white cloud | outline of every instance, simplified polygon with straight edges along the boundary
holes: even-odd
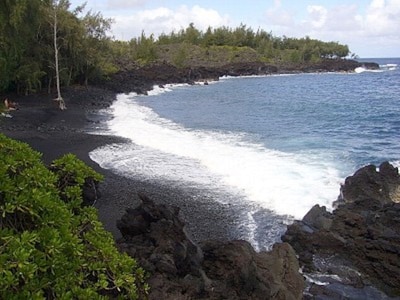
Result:
[[[307,35],[311,37],[327,41],[338,41],[345,44],[348,44],[352,51],[365,53],[380,52],[384,52],[399,56],[400,52],[400,0],[372,0],[362,14],[359,5],[355,4],[338,5],[334,7],[330,7],[322,5],[311,5],[307,7],[307,13],[303,20],[295,20],[294,15],[282,7],[281,1],[277,0],[273,8],[269,9],[266,13],[268,17],[265,22],[268,27],[273,29],[273,34],[300,37]],[[280,16],[284,16],[283,21]]]
[[[150,2],[147,0],[107,0],[107,9],[116,10],[125,9],[129,9],[141,7],[147,2]]]
[[[325,25],[325,30],[332,32],[342,32],[346,34],[357,32],[361,30],[362,24],[362,16],[358,13],[358,9],[357,5],[342,5],[333,8],[328,11],[327,19]]]
[[[170,33],[172,30],[177,31],[187,27],[190,23],[194,23],[195,27],[201,30],[206,30],[208,26],[219,27],[230,23],[229,17],[220,15],[216,10],[204,8],[197,5],[190,7],[183,5],[174,10],[164,7],[160,7],[155,9],[138,11],[129,16],[124,15],[114,16],[115,23],[113,27],[113,32],[116,38],[121,39],[128,40],[134,37],[140,36],[143,29],[147,35],[152,33],[156,36],[162,33]]]
[[[358,12],[358,7],[355,5],[341,5],[329,9],[322,6],[308,6],[308,15],[306,19],[302,21],[301,32],[305,33],[310,36],[316,38],[329,41],[339,41],[347,44],[349,39],[353,39],[363,35],[363,17]]]
[[[325,7],[316,5],[312,5],[307,7],[307,10],[309,14],[310,19],[308,20],[314,28],[321,28],[325,25],[327,18],[328,14],[328,10]]]
[[[373,0],[369,6],[364,21],[365,29],[367,34],[378,36],[395,35],[399,36],[400,32],[400,0],[390,0],[386,1],[382,0]]]
[[[312,5],[303,8],[293,5],[287,6],[287,2],[279,0],[274,0],[273,5],[264,12],[261,24],[247,24],[255,28],[259,26],[267,31],[272,30],[273,34],[297,37],[303,37],[307,35],[311,37],[327,41],[337,41],[341,43],[348,44],[351,50],[362,56],[366,53],[381,52],[391,53],[396,56],[400,56],[400,0],[371,0],[367,6],[362,7],[360,3],[356,1],[331,7],[326,4]],[[195,27],[201,30],[206,30],[208,26],[216,27],[223,26],[238,26],[242,20],[232,20],[228,15],[224,15],[219,11],[197,5],[192,6],[184,5],[173,8],[167,6],[149,9],[143,9],[153,3],[148,0],[107,0],[107,4],[113,10],[111,15],[115,21],[112,28],[114,36],[118,39],[128,40],[141,34],[143,29],[147,35],[152,33],[156,36],[162,33],[169,33],[173,30],[178,31],[187,27],[190,23],[194,23]]]
[[[286,10],[282,9],[281,0],[275,0],[274,3],[274,7],[271,8],[267,10],[266,15],[266,22],[275,26],[290,27],[294,24],[294,21],[292,13]]]

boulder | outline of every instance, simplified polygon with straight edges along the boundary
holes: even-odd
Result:
[[[383,163],[378,168],[371,165],[362,168],[346,179],[341,191],[341,195],[337,209],[331,213],[318,206],[314,206],[302,221],[297,221],[290,225],[282,240],[291,244],[299,256],[299,260],[306,273],[320,272],[334,273],[348,284],[360,288],[372,285],[391,296],[400,296],[400,233],[400,203],[396,202],[400,185],[400,179],[398,170],[388,163]],[[345,268],[355,270],[356,276],[346,275]],[[330,267],[326,268],[328,260],[336,260]],[[320,260],[325,260],[325,264],[317,264]],[[325,270],[320,269],[325,265]],[[322,290],[320,288],[312,290]]]
[[[387,162],[385,162],[380,165],[378,170],[374,165],[366,166],[360,169],[352,176],[347,177],[341,191],[341,200],[345,203],[361,201],[367,200],[370,203],[380,206],[391,203],[395,200],[393,196],[397,194],[398,186],[400,186],[400,178],[397,167],[395,168]]]
[[[212,292],[209,293],[211,299],[301,299],[305,285],[304,280],[299,271],[299,265],[293,249],[289,244],[285,243],[276,244],[271,252],[264,252],[256,253],[252,247],[248,242],[242,240],[230,241],[232,242],[207,241],[202,246],[204,256],[203,269],[212,283]]]
[[[303,223],[313,228],[318,230],[323,229],[327,230],[331,227],[332,223],[332,216],[328,211],[327,213],[326,207],[320,207],[319,205],[315,205],[304,217],[303,219]]]
[[[184,223],[180,217],[178,208],[156,204],[143,194],[139,194],[142,203],[134,209],[128,209],[123,217],[116,223],[123,237],[117,242],[120,250],[135,258],[139,263],[149,274],[148,283],[150,287],[149,299],[275,299],[301,299],[305,285],[303,277],[299,272],[299,265],[293,248],[287,243],[276,244],[271,252],[263,252],[257,253],[248,242],[239,240],[227,242],[215,241],[206,241],[200,246],[194,244],[185,232]]]

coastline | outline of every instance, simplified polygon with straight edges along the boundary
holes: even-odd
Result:
[[[145,182],[140,179],[125,178],[101,167],[89,158],[89,153],[96,148],[110,144],[127,142],[123,138],[107,135],[98,135],[89,133],[88,129],[99,121],[89,116],[95,116],[99,110],[108,108],[116,99],[116,94],[134,92],[144,95],[156,85],[185,83],[192,84],[217,80],[223,76],[246,76],[290,74],[318,72],[335,72],[352,71],[361,63],[344,60],[333,60],[310,66],[282,66],[278,68],[261,62],[229,64],[220,68],[193,68],[179,69],[169,64],[163,63],[117,73],[109,80],[91,87],[75,86],[63,88],[62,94],[68,109],[61,112],[50,94],[40,93],[27,96],[8,95],[10,100],[19,103],[20,110],[11,111],[12,118],[0,118],[0,132],[10,137],[28,143],[33,149],[42,153],[43,160],[47,164],[67,153],[72,153],[97,171],[105,176],[105,180],[99,185],[102,196],[96,204],[100,219],[106,228],[117,239],[121,236],[115,222],[121,218],[127,208],[138,206],[138,192],[142,192],[158,203],[180,207],[182,218],[186,223],[188,232],[195,242],[200,242],[208,239],[229,240],[240,238],[240,208],[221,204],[212,199],[198,199],[193,191],[177,189],[161,182],[155,183]]]
[[[47,164],[66,153],[72,153],[97,171],[105,176],[104,182],[100,184],[101,199],[94,205],[98,210],[100,220],[106,229],[112,233],[123,251],[133,251],[130,255],[134,256],[136,249],[134,245],[129,245],[130,238],[124,239],[116,228],[116,222],[125,212],[126,208],[134,208],[141,205],[141,197],[137,194],[146,195],[156,203],[179,207],[182,218],[190,237],[202,247],[203,251],[213,253],[214,249],[223,250],[232,240],[237,239],[238,219],[236,212],[240,212],[240,207],[232,207],[218,204],[213,200],[204,199],[196,195],[196,191],[182,190],[169,186],[167,182],[146,182],[139,179],[125,178],[101,167],[90,159],[89,152],[104,145],[127,142],[127,140],[115,136],[91,134],[88,129],[93,128],[99,122],[95,116],[99,110],[109,107],[115,100],[117,91],[108,87],[103,88],[95,87],[85,88],[77,85],[62,90],[68,110],[61,112],[50,96],[46,94],[9,98],[19,104],[20,110],[10,112],[13,118],[0,118],[0,131],[7,136],[27,143],[34,149],[43,154],[43,161]],[[322,255],[326,249],[328,255],[339,243],[345,259],[348,255],[346,251],[352,251],[353,240],[362,230],[353,232],[351,237],[347,237],[348,229],[344,230],[345,234],[338,239],[334,231],[354,218],[353,200],[345,199],[342,210],[345,220],[337,219],[337,213],[331,214],[326,212],[324,207],[315,206],[301,221],[297,221],[290,227],[294,234],[289,230],[282,239],[290,244],[300,256],[299,261],[308,267],[306,273],[314,269],[319,270],[317,266],[310,265],[308,259],[314,252],[314,247],[308,252],[308,245],[320,245]],[[382,299],[387,299],[385,295],[374,289],[369,280],[361,271],[354,280],[351,274],[343,273],[339,266],[340,279],[349,277],[349,283],[344,283],[342,287],[354,285],[353,293],[364,293],[367,288],[369,293],[382,295]],[[365,170],[373,172],[366,177],[377,176],[378,185],[385,181],[378,176],[389,177],[389,190],[398,187],[398,171],[389,167],[380,175],[375,174],[376,168],[372,167]],[[318,295],[341,294],[340,290],[334,290],[335,285],[343,283],[333,281],[326,287],[322,287],[310,281],[308,285],[310,294],[302,295]],[[392,222],[390,214],[386,217],[386,210],[399,211],[399,204],[385,203],[386,199],[377,206],[383,218],[388,218],[388,223]],[[381,230],[380,223],[368,217],[363,220],[360,216],[360,227],[370,226],[374,230]],[[357,260],[358,255],[351,264],[368,272],[368,259]],[[377,243],[381,240],[366,235],[357,240],[363,242],[358,246],[364,254],[364,241]],[[359,207],[361,216],[375,214],[375,207]],[[392,293],[391,287],[384,286],[379,279],[373,282],[385,292]],[[155,286],[155,296],[159,279],[157,273],[150,283]],[[146,84],[163,84],[154,80],[143,78]],[[368,182],[362,184],[355,194],[358,195],[359,190],[370,187]],[[214,240],[216,245],[211,246],[205,240]],[[379,255],[387,256],[388,252],[384,248]],[[338,264],[346,266],[348,262],[339,260]],[[169,257],[159,256],[158,263]],[[125,88],[129,88],[132,83],[127,80]],[[180,282],[180,286],[186,287],[187,282]],[[218,244],[220,241],[228,241],[228,244]],[[332,222],[338,222],[339,225],[331,226]],[[390,247],[397,247],[397,244],[390,244]],[[235,248],[233,256],[239,251]],[[296,265],[295,272],[300,269]],[[311,244],[310,239],[316,240]],[[344,242],[347,238],[351,242]],[[383,201],[379,198],[377,202]],[[379,228],[375,229],[376,224]]]
[[[0,118],[0,132],[11,138],[28,143],[33,149],[42,153],[42,159],[47,164],[67,153],[72,153],[98,172],[104,175],[104,180],[99,186],[101,196],[95,206],[98,210],[99,218],[106,230],[110,231],[116,240],[122,236],[116,226],[116,222],[120,219],[127,209],[136,207],[139,203],[138,192],[145,194],[157,203],[180,207],[181,217],[185,221],[188,233],[196,243],[209,239],[230,240],[237,238],[231,229],[237,226],[238,221],[232,213],[231,208],[211,200],[204,199],[195,201],[193,193],[168,186],[162,182],[156,183],[145,182],[139,179],[126,178],[101,167],[89,157],[89,153],[96,148],[110,144],[127,142],[122,138],[115,136],[91,134],[87,129],[96,122],[92,120],[87,116],[110,106],[116,98],[116,94],[105,89],[94,87],[85,88],[80,86],[75,86],[64,89],[63,94],[68,109],[61,112],[48,94],[13,97],[11,99],[19,104],[19,110],[10,112],[12,118]]]

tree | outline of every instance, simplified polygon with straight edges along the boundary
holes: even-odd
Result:
[[[13,89],[19,92],[28,93],[40,89],[41,84],[41,80],[44,74],[35,58],[40,50],[37,46],[35,38],[40,27],[40,17],[41,19],[40,6],[43,2],[39,0],[9,0],[0,2],[0,90],[6,90]]]
[[[140,63],[145,63],[143,64],[149,63],[157,59],[157,55],[155,47],[154,35],[152,33],[149,37],[145,37],[147,36],[143,30],[142,33],[140,37],[136,39],[132,39],[130,42],[131,45],[134,50],[134,56],[139,62]]]
[[[116,67],[111,63],[112,55],[112,48],[110,45],[110,39],[106,34],[109,30],[111,26],[112,20],[104,18],[99,12],[95,13],[89,12],[82,18],[82,23],[84,30],[84,37],[82,41],[81,48],[82,53],[81,68],[85,86],[87,86],[90,78],[96,79],[102,77],[104,74],[116,71]]]
[[[59,107],[61,110],[65,110],[66,106],[64,101],[61,95],[60,86],[60,82],[59,61],[59,52],[57,39],[58,31],[58,18],[57,18],[60,5],[60,3],[62,4],[60,0],[53,0],[52,6],[53,12],[53,21],[52,25],[53,31],[54,53],[55,67],[56,76],[57,98],[53,100],[60,102],[59,103]]]
[[[70,11],[70,2],[66,0],[2,0],[0,6],[0,92],[13,90],[17,92],[26,94],[39,91],[43,86],[47,86],[49,93],[53,87],[57,88],[56,100],[62,99],[61,87],[78,81],[87,83],[89,79],[101,77],[117,69],[112,63],[113,53],[110,46],[110,39],[106,36],[111,20],[105,19],[98,13],[89,13],[80,17],[84,4]],[[64,101],[59,101],[62,109],[66,107]]]
[[[199,30],[195,28],[194,23],[190,23],[188,27],[185,29],[184,36],[184,41],[185,41],[191,44],[195,45],[199,44],[201,34]]]

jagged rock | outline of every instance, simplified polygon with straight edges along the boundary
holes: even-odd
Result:
[[[316,205],[304,216],[303,221],[305,224],[311,226],[312,228],[319,229],[323,229],[328,230],[332,225],[332,215],[326,211],[326,207],[321,207],[318,205]]]
[[[379,168],[371,165],[362,168],[346,179],[341,191],[341,203],[333,213],[329,213],[325,209],[315,205],[302,221],[297,221],[290,225],[282,239],[292,245],[299,257],[301,264],[306,272],[323,272],[333,273],[332,269],[343,263],[360,274],[346,279],[350,285],[361,287],[372,284],[390,296],[400,296],[400,230],[400,204],[393,201],[393,197],[399,189],[400,181],[398,170],[388,163],[382,163]],[[327,269],[323,270],[315,261],[320,259],[336,261]],[[338,276],[344,278],[344,272]],[[318,287],[312,290],[322,290]]]
[[[221,68],[223,73],[226,73],[223,75],[235,76],[258,75],[263,75],[277,73],[278,69],[276,66],[269,65],[265,63],[259,62],[249,62],[245,63],[234,63],[226,65]]]
[[[393,202],[391,194],[392,195],[400,184],[400,177],[397,169],[392,166],[387,162],[381,164],[378,171],[376,167],[371,164],[360,169],[352,176],[347,177],[341,191],[342,199],[345,203],[368,200],[379,206]]]
[[[292,247],[288,243],[276,244],[271,252],[266,252],[256,253],[249,243],[244,241],[239,240],[225,243],[218,241],[209,241],[203,244],[204,259],[203,266],[206,273],[213,283],[212,299],[301,299],[302,294],[304,287],[304,278],[298,273],[299,265]],[[227,298],[224,297],[229,290]]]
[[[282,73],[286,73],[315,72],[352,72],[358,67],[364,67],[368,69],[379,69],[379,65],[376,63],[361,63],[354,60],[344,59],[324,59],[319,62],[313,63],[290,63],[286,62],[280,65],[279,64],[278,72]]]
[[[279,73],[321,72],[353,72],[355,68],[363,66],[372,69],[379,69],[379,65],[374,63],[365,63],[363,64],[353,60],[337,59],[326,59],[317,63],[295,64],[282,64],[277,66],[258,61],[236,62],[229,63],[218,66],[194,66],[179,68],[171,64],[164,61],[155,63],[141,67],[121,68],[122,71],[116,73],[108,80],[100,84],[117,93],[126,93],[135,92],[139,94],[145,94],[152,89],[154,85],[161,85],[179,83],[193,84],[198,81],[217,80],[223,76],[265,75]]]
[[[174,274],[186,274],[195,271],[199,268],[202,258],[201,249],[197,246],[189,239],[184,230],[184,223],[179,216],[179,209],[175,207],[168,207],[164,205],[155,205],[147,196],[140,194],[139,196],[142,202],[136,209],[128,209],[126,214],[117,222],[117,226],[123,236],[125,241],[133,245],[139,241],[139,246],[143,245],[142,241],[146,240],[146,244],[150,244],[151,252],[147,253],[147,249],[137,248],[136,255],[140,256],[141,252],[146,256],[150,254],[149,259],[154,265],[156,269],[163,273],[168,269]]]
[[[120,249],[138,260],[139,264],[151,275],[148,281],[151,288],[149,299],[261,299],[301,299],[305,281],[299,271],[299,265],[294,251],[290,245],[286,243],[275,245],[272,251],[257,253],[247,241],[233,241],[229,242],[211,241],[204,242],[201,248],[193,243],[187,235],[184,228],[184,223],[179,216],[179,209],[163,205],[157,205],[144,195],[140,193],[141,204],[136,208],[127,210],[126,214],[116,223],[123,237],[117,242]]]

